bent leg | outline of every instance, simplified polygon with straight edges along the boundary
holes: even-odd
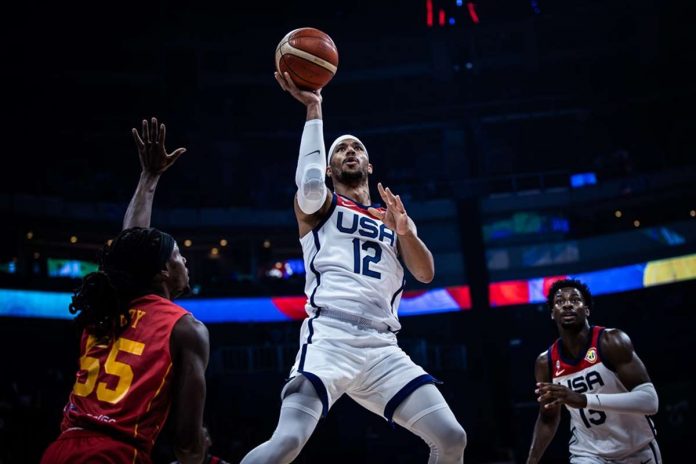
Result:
[[[458,464],[463,463],[463,456],[467,441],[466,433],[455,417],[439,390],[433,384],[427,384],[417,389],[403,401],[396,410],[394,416],[394,421],[424,440],[430,448],[430,456],[428,464]]]
[[[275,463],[284,464],[292,462],[299,454],[313,432],[322,414],[323,405],[312,384],[303,375],[292,388],[288,389],[282,403],[278,424],[271,438],[248,453],[240,464],[258,464]]]

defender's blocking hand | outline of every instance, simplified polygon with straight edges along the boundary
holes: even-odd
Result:
[[[142,131],[140,135],[134,127],[132,133],[139,153],[139,157],[142,169],[144,173],[159,175],[168,169],[182,154],[186,152],[186,148],[179,148],[169,154],[165,148],[166,128],[164,124],[158,124],[157,118],[153,117],[150,123],[146,120],[142,120]]]

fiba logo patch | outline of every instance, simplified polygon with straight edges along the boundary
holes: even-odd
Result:
[[[597,360],[597,351],[595,347],[593,347],[588,350],[584,359],[588,362],[592,364],[594,364]]]

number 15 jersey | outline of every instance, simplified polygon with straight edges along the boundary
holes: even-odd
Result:
[[[642,415],[599,410],[571,408],[565,405],[570,414],[571,436],[569,446],[571,454],[580,455],[600,456],[609,459],[619,459],[630,455],[648,445],[655,437],[654,427],[650,418]],[[577,359],[568,359],[562,351],[560,338],[548,350],[549,366],[553,383],[563,385],[580,394],[601,393],[623,393],[627,391],[616,374],[603,362],[601,339],[604,327],[592,326],[588,346],[582,351]]]
[[[326,217],[309,233],[300,239],[306,272],[305,292],[307,296],[306,311],[311,317],[320,307],[352,314],[376,322],[386,323],[393,332],[401,329],[397,312],[404,286],[404,271],[398,257],[396,232],[386,227],[382,221],[369,214],[367,207],[334,192],[331,206]]]

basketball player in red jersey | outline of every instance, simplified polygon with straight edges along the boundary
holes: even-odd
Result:
[[[557,431],[561,411],[560,406],[565,405],[570,414],[571,437],[569,447],[571,464],[661,464],[662,460],[652,421],[649,416],[658,411],[658,396],[644,365],[635,352],[630,337],[620,330],[590,325],[587,319],[593,304],[589,287],[577,280],[560,280],[553,284],[548,292],[547,303],[561,337],[537,358],[535,369],[537,384],[536,392],[540,406],[527,463],[534,464],[538,462]]]
[[[150,452],[173,404],[176,457],[182,463],[202,463],[204,456],[203,414],[206,391],[204,375],[209,355],[208,330],[188,312],[170,301],[188,290],[189,282],[185,261],[173,237],[149,226],[154,195],[160,175],[186,150],[181,148],[168,155],[164,146],[165,126],[153,118],[151,122],[143,121],[142,135],[133,129],[142,168],[140,179],[124,218],[124,229],[102,253],[99,271],[87,275],[73,297],[70,311],[77,314],[76,321],[83,330],[77,376],[64,413],[60,436],[45,451],[41,464],[78,463],[151,463]]]

